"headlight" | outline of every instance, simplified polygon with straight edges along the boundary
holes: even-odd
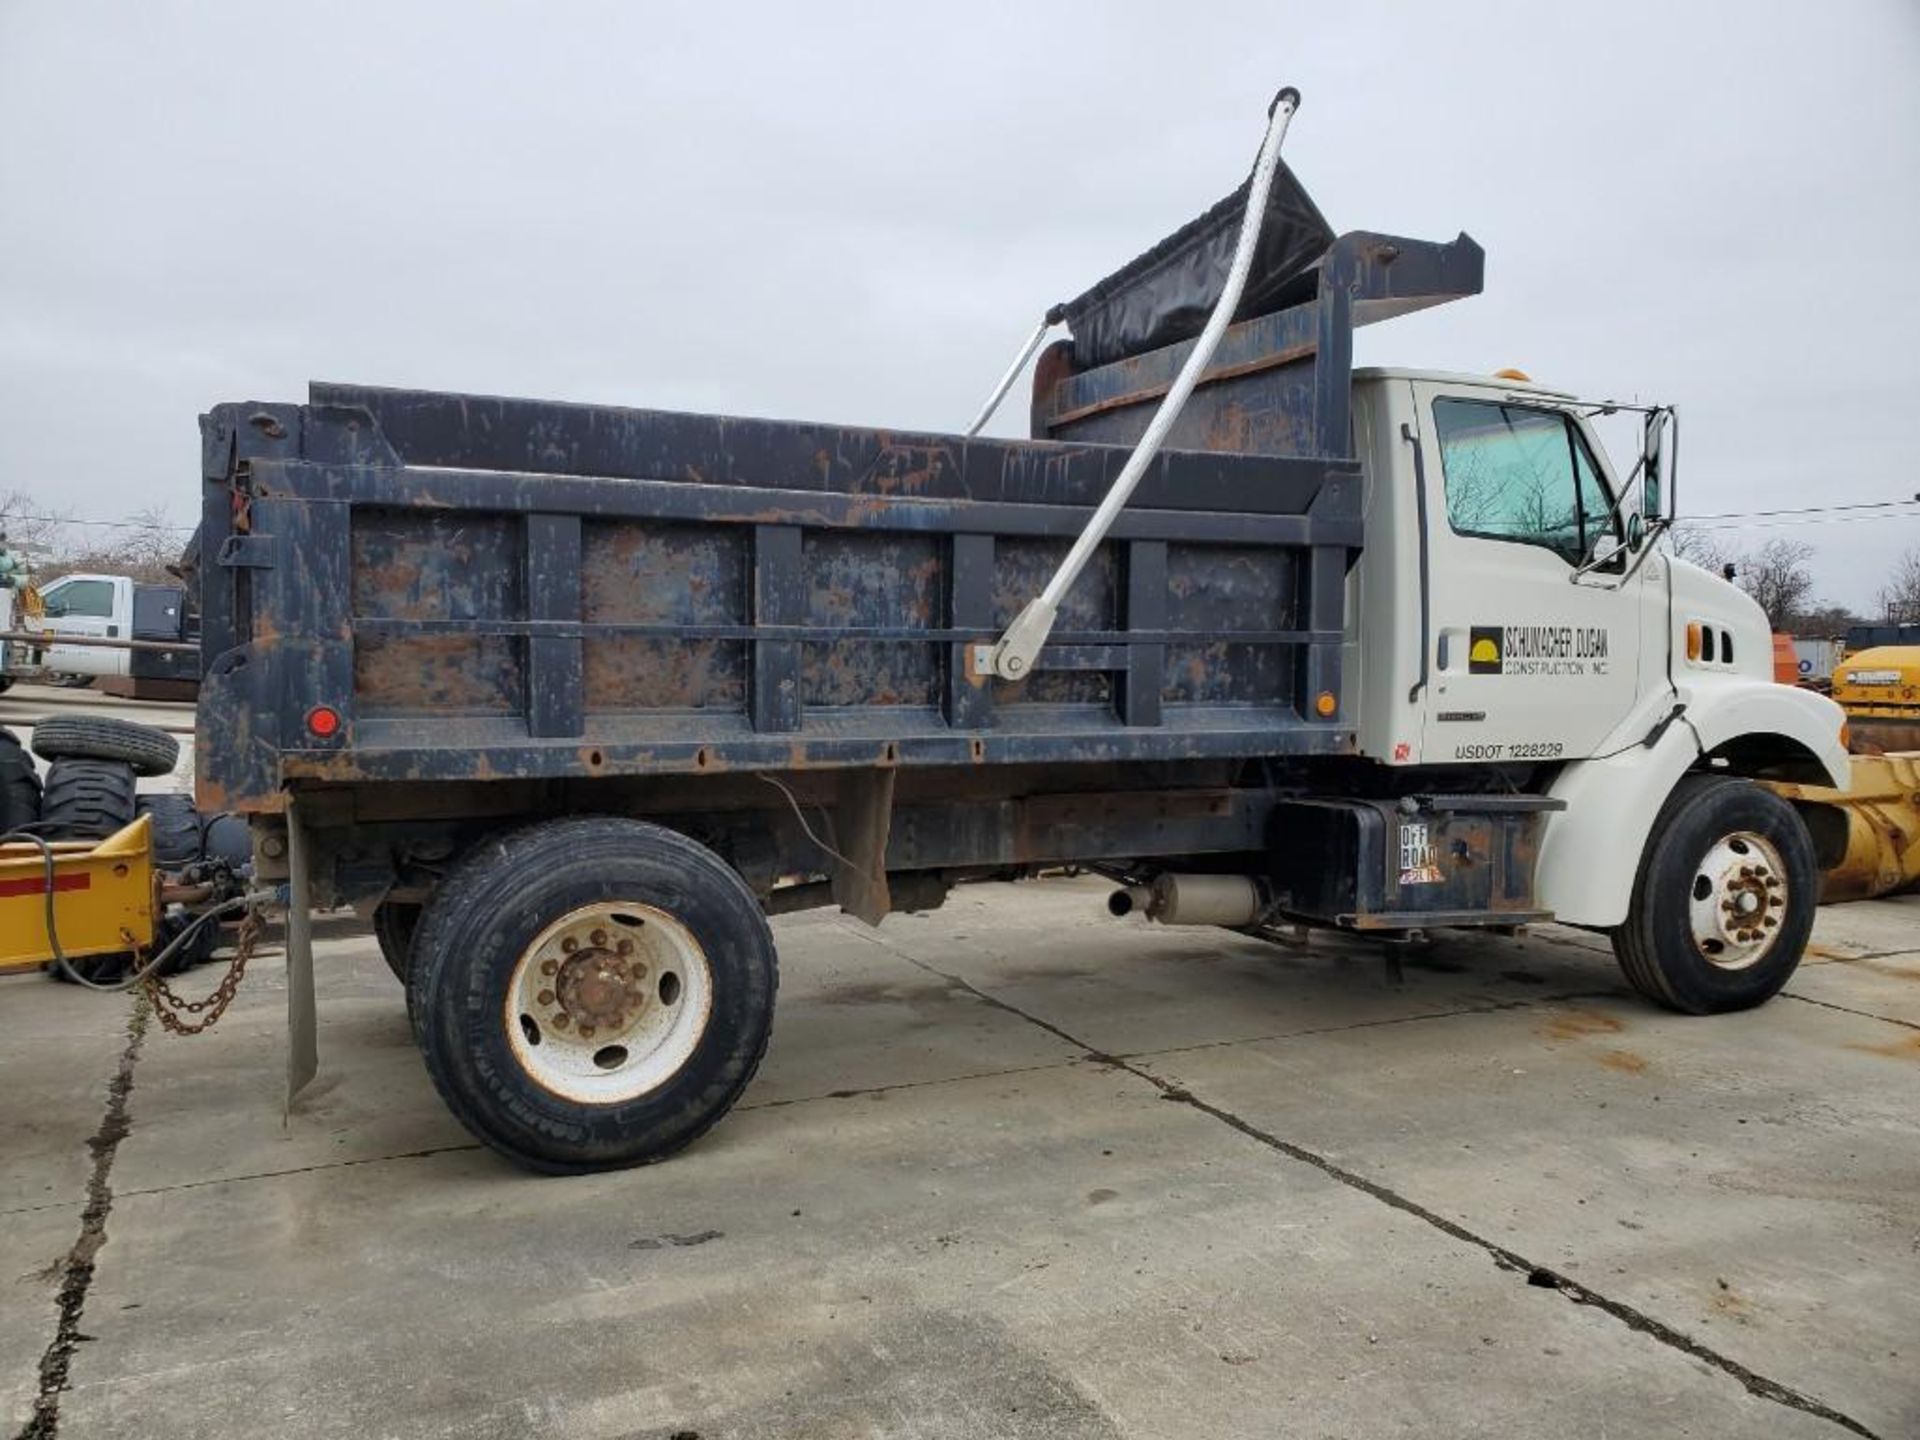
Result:
[[[1899,671],[1890,669],[1866,670],[1847,672],[1846,683],[1863,686],[1889,686],[1899,684],[1901,676]]]

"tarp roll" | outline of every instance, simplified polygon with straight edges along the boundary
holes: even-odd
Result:
[[[1191,222],[1062,307],[1073,338],[1073,360],[1077,369],[1091,368],[1193,338],[1200,333],[1223,290],[1245,208],[1248,186],[1244,184]],[[1283,159],[1274,177],[1248,281],[1234,321],[1267,313],[1293,302],[1296,280],[1316,263],[1335,239],[1331,229]]]

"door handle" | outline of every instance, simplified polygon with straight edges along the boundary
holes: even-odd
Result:
[[[1443,671],[1448,667],[1449,646],[1447,633],[1443,631],[1438,637],[1436,657],[1436,668]]]
[[[106,633],[109,638],[117,638],[119,634],[119,628],[117,624],[109,624],[106,629]]]

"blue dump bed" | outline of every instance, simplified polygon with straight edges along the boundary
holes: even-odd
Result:
[[[1339,669],[1345,575],[1363,545],[1361,484],[1347,416],[1353,327],[1479,289],[1479,247],[1360,234],[1341,237],[1304,275],[1273,291],[1282,308],[1235,324],[1165,451],[1072,593],[1032,676],[1014,684],[979,674],[971,660],[1041,588],[1110,485],[1190,341],[1078,370],[1067,343],[1042,357],[1030,441],[1010,441],[328,384],[313,385],[306,404],[222,404],[203,417],[202,688],[199,775],[205,805],[271,811],[290,787],[389,781],[453,782],[864,766],[1062,765],[1345,753],[1354,742]]]

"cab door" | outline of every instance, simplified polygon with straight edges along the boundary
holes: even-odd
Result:
[[[126,638],[126,607],[122,597],[129,582],[114,577],[72,576],[48,585],[41,594],[47,610],[41,627],[48,633],[94,638]],[[110,675],[126,673],[126,650],[54,643],[44,650],[44,668],[57,674]]]
[[[1429,763],[1547,762],[1593,756],[1634,707],[1639,685],[1643,577],[1631,574],[1628,552],[1580,577],[1575,574],[1604,534],[1623,542],[1606,473],[1586,429],[1570,411],[1514,392],[1416,385],[1428,495],[1433,675],[1422,724],[1423,758]]]

